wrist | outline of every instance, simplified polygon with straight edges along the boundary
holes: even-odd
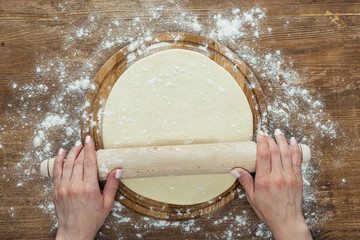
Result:
[[[79,240],[85,240],[94,239],[96,235],[96,231],[95,233],[92,233],[92,231],[90,231],[83,233],[77,229],[70,229],[60,226],[59,225],[56,236],[56,240],[70,240],[74,239]]]
[[[68,235],[67,237],[66,231],[65,229],[59,226],[56,234],[56,238],[54,239],[59,240],[65,240],[70,239]]]
[[[296,239],[301,240],[308,240],[312,239],[312,237],[308,226],[303,216],[301,216],[301,218],[295,221],[289,221],[286,225],[280,226],[279,226],[275,229],[274,230],[270,228],[271,232],[272,232],[275,239],[278,240]]]

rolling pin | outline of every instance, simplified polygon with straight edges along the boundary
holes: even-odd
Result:
[[[144,147],[123,148],[113,149],[104,149],[96,151],[98,168],[99,180],[106,180],[111,171],[120,168],[124,169],[121,178],[132,178],[151,177],[168,176],[189,175],[229,173],[234,167],[241,167],[251,172],[255,172],[257,146],[255,142],[236,142],[224,143],[202,144],[196,144],[172,146]],[[40,171],[42,176],[53,177],[53,172],[54,158],[41,162]],[[311,157],[310,149],[307,145],[299,144],[301,150],[302,162],[308,162]]]

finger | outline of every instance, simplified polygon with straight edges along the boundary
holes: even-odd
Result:
[[[83,171],[84,167],[84,149],[83,147],[77,158],[75,161],[75,163],[73,173],[71,179],[72,180],[78,181],[82,181],[83,179],[83,175],[84,175]]]
[[[55,156],[53,171],[54,185],[54,189],[58,189],[58,188],[60,185],[62,176],[63,166],[65,156],[66,152],[61,148],[60,148],[56,157]]]
[[[295,138],[293,136],[290,140],[291,150],[292,158],[292,162],[293,170],[296,176],[301,178],[301,165],[302,167],[301,160],[301,151],[299,146]]]
[[[279,147],[276,144],[273,138],[269,136],[265,136],[267,140],[269,146],[271,159],[271,172],[279,172],[283,171]]]
[[[103,193],[104,203],[105,208],[110,211],[113,206],[116,193],[119,186],[119,180],[121,176],[122,172],[122,169],[118,169],[111,172],[104,187]]]
[[[256,170],[260,175],[269,174],[271,171],[271,161],[270,152],[269,148],[268,143],[265,137],[265,133],[263,131],[259,130],[257,136],[257,149],[256,166]]]
[[[280,129],[276,129],[274,135],[276,139],[277,144],[280,151],[280,153],[282,165],[285,171],[287,171],[292,172],[293,170],[292,166],[291,153],[288,143],[284,135],[281,131]]]
[[[98,180],[97,175],[97,162],[95,150],[95,145],[93,141],[90,136],[87,136],[85,140],[84,157],[84,181],[94,184],[97,184]]]
[[[71,178],[73,170],[75,160],[77,157],[82,148],[82,145],[80,141],[76,141],[75,145],[69,152],[66,158],[63,169],[63,175],[62,180],[69,181]]]
[[[254,185],[254,181],[251,175],[245,170],[241,168],[234,168],[231,172],[239,181],[240,183],[244,188],[246,192],[246,193],[251,200],[253,199]]]

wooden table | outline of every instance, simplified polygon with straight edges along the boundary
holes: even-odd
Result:
[[[85,41],[79,41],[71,44],[72,54],[66,58],[62,53],[68,51],[64,42],[69,36],[80,37],[87,32],[71,32],[79,26],[84,26],[93,15],[97,22],[104,25],[119,19],[119,28],[138,17],[140,22],[147,20],[162,12],[164,18],[174,18],[168,7],[175,8],[174,1],[168,1],[163,9],[148,11],[156,5],[161,5],[162,1],[105,1],[75,2],[3,0],[0,4],[0,147],[0,177],[1,181],[0,206],[0,239],[52,239],[55,235],[53,215],[40,208],[51,203],[51,194],[42,192],[50,189],[51,181],[37,177],[36,166],[40,161],[38,157],[54,154],[66,139],[64,147],[68,150],[75,139],[66,137],[63,129],[55,128],[47,139],[53,148],[45,154],[34,150],[34,133],[48,112],[55,111],[50,101],[59,94],[59,78],[55,69],[38,73],[36,67],[45,62],[56,62],[59,56],[71,68],[66,71],[75,75],[80,71],[84,71],[84,65],[89,57],[95,57],[97,47],[106,37],[107,31],[99,31]],[[272,29],[271,34],[260,33],[258,38],[241,38],[246,45],[263,49],[264,55],[269,51],[281,50],[285,60],[293,63],[292,69],[298,72],[301,80],[297,84],[319,98],[324,105],[323,110],[329,120],[336,124],[337,136],[333,139],[326,137],[315,139],[313,165],[318,172],[312,183],[312,188],[317,190],[314,206],[309,207],[316,213],[320,223],[312,226],[313,234],[316,239],[360,239],[360,147],[360,3],[356,1],[345,1],[337,3],[317,1],[280,1],[273,0],[254,3],[247,1],[192,1],[180,4],[182,9],[198,16],[199,22],[206,24],[209,15],[223,10],[229,12],[234,6],[244,11],[258,6],[267,13],[260,29]],[[167,223],[150,220],[128,209],[121,210],[122,218],[111,215],[98,235],[98,239],[135,239],[139,238],[152,239],[232,239],[240,235],[244,238],[253,238],[260,222],[245,199],[240,197],[226,207],[210,216],[197,219],[193,222],[183,223],[184,227],[176,227],[177,222],[165,227],[158,226]],[[103,50],[91,68],[87,64],[89,75],[93,77],[102,64],[126,42]],[[47,94],[29,96],[31,90],[23,88],[31,83],[38,84],[43,83],[48,87]],[[85,91],[75,91],[72,98],[63,100],[64,106],[81,106]],[[241,224],[228,220],[245,210],[247,222],[245,227],[234,229]],[[80,119],[79,107],[67,107],[70,119]],[[266,80],[260,71],[249,63],[263,87],[267,90]],[[151,32],[177,31],[182,29],[169,25]],[[317,127],[307,125],[303,133],[309,137]],[[307,120],[293,119],[294,125],[301,126]],[[273,89],[272,94],[281,93],[280,89]],[[277,127],[275,122],[270,118],[271,126]]]

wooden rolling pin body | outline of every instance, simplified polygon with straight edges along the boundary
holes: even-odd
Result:
[[[235,167],[241,167],[251,172],[255,172],[256,162],[256,153],[257,147],[255,142],[235,142],[231,143],[198,144],[171,146],[147,147],[126,148],[112,149],[105,149],[97,151],[97,160],[99,176],[99,180],[106,180],[111,171],[118,168],[123,168],[122,178],[158,177],[163,176],[191,175],[208,174],[215,174],[228,173]],[[42,176],[53,177],[53,170],[54,158],[42,162],[40,168]],[[308,146],[300,144],[302,152],[302,161],[305,162],[309,161],[311,157],[310,150]]]

